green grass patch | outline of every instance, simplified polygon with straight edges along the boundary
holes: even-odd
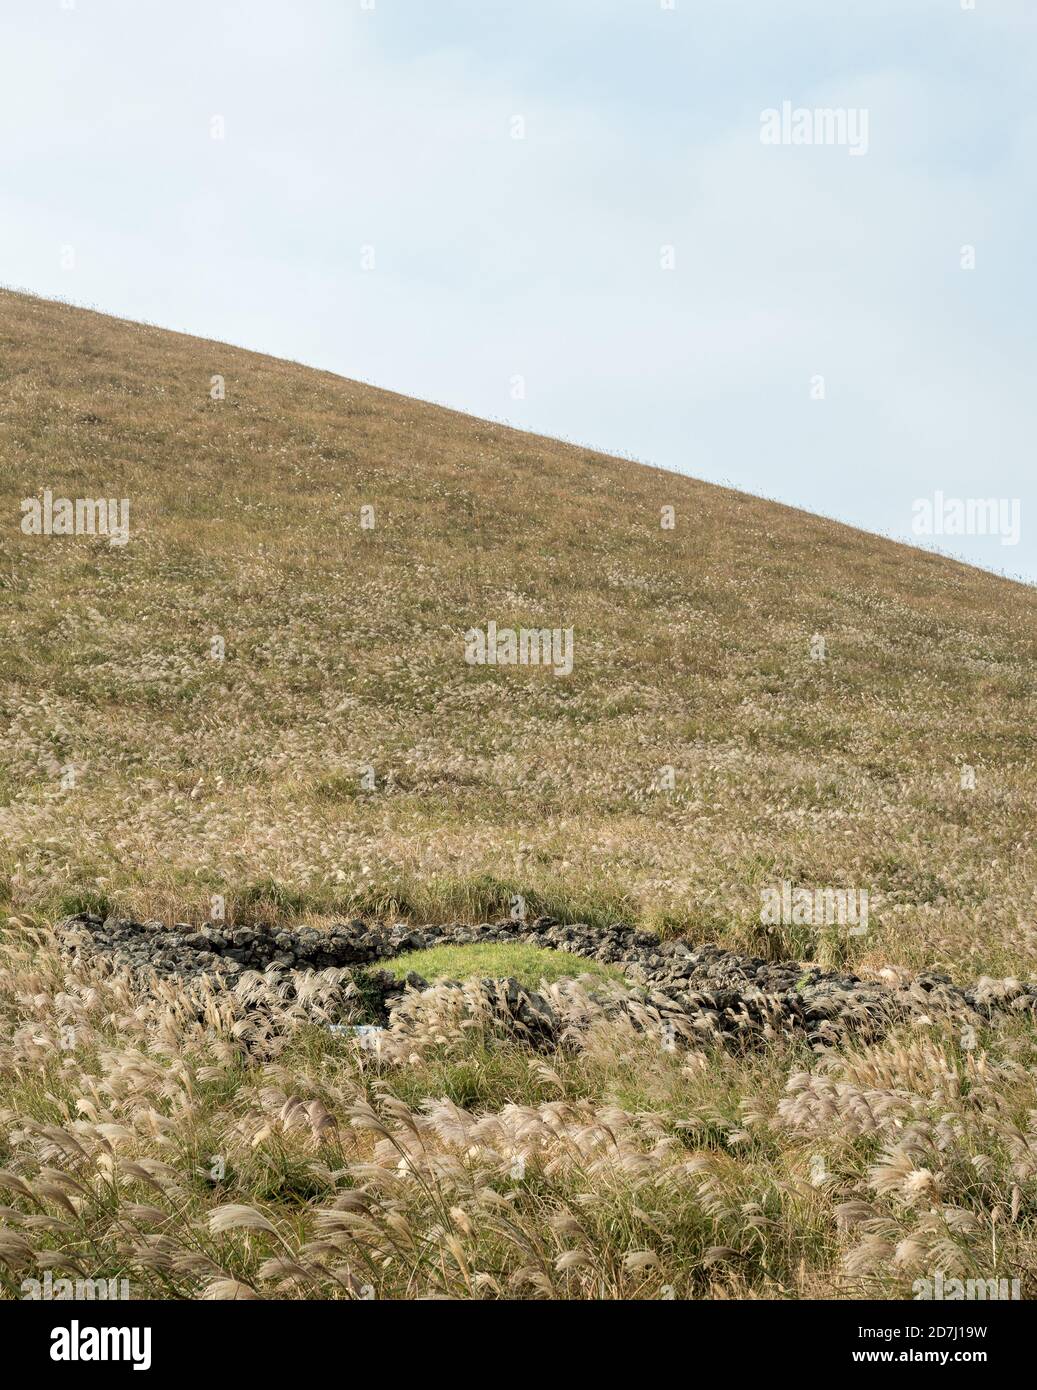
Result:
[[[534,989],[543,981],[550,983],[587,974],[597,979],[624,981],[622,969],[580,956],[519,942],[486,942],[467,946],[445,945],[405,954],[387,963],[387,968],[400,980],[413,970],[431,982],[444,979],[463,980],[474,978],[516,978],[526,989]]]
[[[68,891],[59,898],[57,906],[57,915],[62,918],[87,913],[105,918],[113,911],[114,904],[108,893],[87,888]]]

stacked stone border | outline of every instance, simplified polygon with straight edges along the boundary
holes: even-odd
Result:
[[[610,1009],[672,1029],[686,1045],[689,1039],[746,1045],[780,1034],[796,1034],[817,1048],[836,1044],[850,1033],[864,1040],[880,1039],[896,1022],[948,1017],[963,1026],[984,1026],[1000,1014],[1037,1012],[1037,985],[984,978],[969,988],[959,988],[946,975],[928,972],[886,983],[791,961],[776,962],[736,954],[714,945],[694,946],[679,938],[662,941],[654,934],[621,924],[601,928],[540,918],[531,922],[508,920],[480,925],[386,926],[354,921],[326,929],[206,926],[200,929],[80,914],[63,922],[58,929],[65,950],[74,955],[104,955],[142,977],[204,978],[226,988],[238,988],[256,973],[275,980],[302,971],[344,971],[351,982],[362,981],[365,996],[385,1023],[402,1000],[430,986],[413,972],[402,981],[380,967],[383,962],[434,946],[515,941],[585,957],[622,969],[632,988],[622,992],[593,981],[587,990]],[[564,1028],[549,1000],[511,981],[482,981],[487,998],[543,1044],[552,1045]]]

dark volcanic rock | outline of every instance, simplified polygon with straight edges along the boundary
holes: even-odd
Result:
[[[1012,980],[981,980],[969,990],[959,989],[945,976],[930,971],[897,988],[792,961],[770,962],[708,945],[696,948],[679,939],[661,942],[652,934],[620,924],[601,929],[584,924],[561,924],[546,916],[528,924],[511,920],[481,925],[371,927],[360,921],[338,924],[327,931],[257,927],[173,927],[79,914],[58,928],[67,952],[102,953],[145,977],[156,975],[233,982],[248,971],[291,977],[294,972],[339,969],[365,971],[364,994],[384,1016],[408,989],[424,990],[428,983],[412,971],[403,982],[377,967],[378,962],[441,944],[463,945],[482,940],[517,940],[623,967],[636,996],[615,1006],[636,1020],[642,1007],[652,1019],[687,1039],[747,1044],[783,1034],[799,1034],[816,1046],[832,1045],[849,1033],[866,1039],[879,1038],[898,1020],[943,1014],[978,1025],[1005,1011],[1037,1012],[1037,987]],[[547,1001],[509,981],[482,981],[536,1047],[554,1045],[560,1022]],[[609,990],[594,984],[592,990],[608,1006]]]

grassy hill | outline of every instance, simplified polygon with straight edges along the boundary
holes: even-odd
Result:
[[[760,888],[777,883],[865,888],[872,894],[870,933],[846,947],[859,959],[997,969],[1033,967],[1036,592],[1024,586],[760,499],[491,424],[279,360],[6,292],[0,295],[0,578],[4,631],[0,670],[0,891],[16,910],[52,916],[77,905],[110,905],[165,920],[207,918],[213,893],[234,913],[320,920],[365,913],[419,920],[487,919],[521,893],[532,910],[593,921],[625,920],[772,953],[815,950],[809,933],[760,931]],[[465,664],[464,631],[488,625],[574,628],[574,670]],[[19,503],[48,489],[54,497],[130,499],[130,540],[21,534]],[[961,790],[960,765],[976,767],[976,790]],[[810,660],[813,634],[825,637],[826,661]]]
[[[1020,1279],[1029,1298],[1037,1259],[1037,1047],[1018,984],[986,982],[967,1015],[949,1016],[908,972],[937,966],[965,985],[979,974],[1037,976],[1034,731],[1037,594],[1033,589],[776,504],[510,429],[253,353],[6,292],[0,296],[0,1054],[0,1298],[46,1271],[129,1279],[133,1297],[501,1298],[911,1297],[916,1278]],[[563,981],[548,988],[571,1043],[541,1054],[494,1030],[478,985],[408,993],[404,1026],[384,1061],[352,1046],[341,983],[310,973],[230,990],[140,981],[68,952],[50,925],[80,908],[199,925],[222,898],[228,922],[328,925],[345,917],[477,922],[505,914],[518,894],[532,916],[634,925],[903,983],[913,1007],[881,1040],[810,1049],[801,1033],[742,1048],[675,1044],[636,997],[618,1014]],[[784,885],[869,892],[868,931],[761,922],[761,892]],[[573,628],[573,671],[466,662],[466,631]],[[22,504],[52,499],[129,499],[129,539],[25,533]]]

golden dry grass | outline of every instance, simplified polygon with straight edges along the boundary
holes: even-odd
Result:
[[[505,908],[513,892],[559,917],[629,920],[761,949],[759,887],[779,882],[858,886],[872,891],[872,930],[853,953],[885,963],[1002,971],[1034,965],[1034,669],[1037,605],[1033,589],[774,504],[469,418],[291,364],[7,292],[0,296],[2,398],[0,572],[3,607],[0,888],[15,910],[49,915],[90,900],[163,919],[207,917],[213,892],[244,913],[317,918],[363,913],[480,920]],[[499,625],[575,626],[575,671],[562,680],[541,669],[465,665],[463,631],[495,619]],[[19,502],[47,487],[59,495],[129,497],[131,542],[21,535]],[[662,766],[674,767],[674,793],[650,790]],[[809,660],[811,634],[826,636],[828,661]],[[960,764],[977,767],[976,791],[959,789]],[[226,400],[210,400],[212,374],[226,377]],[[676,530],[660,528],[661,506],[676,507]],[[60,768],[76,767],[75,791],[61,790]],[[209,659],[214,634],[226,640],[225,662]],[[360,506],[375,507],[375,529],[360,529]],[[362,768],[374,769],[376,791],[362,790]]]
[[[104,965],[62,961],[50,936],[24,928],[0,944],[0,1079],[0,1296],[16,1297],[46,1270],[59,1277],[126,1278],[134,1298],[800,1298],[909,1297],[918,1278],[1016,1279],[1031,1298],[1037,1248],[1037,1113],[1033,1108],[1033,1029],[1015,1022],[968,1049],[939,1022],[822,1059],[785,1046],[742,1057],[670,1050],[660,1034],[606,1018],[575,985],[552,987],[552,1002],[582,1035],[582,1050],[539,1057],[496,1033],[476,994],[444,989],[415,997],[409,1026],[376,1057],[321,1029],[321,984],[300,1004],[249,1008],[257,983],[226,995],[167,983],[142,991]]]
[[[217,893],[233,918],[323,922],[345,915],[485,920],[521,893],[531,911],[601,923],[619,918],[744,949],[876,966],[1035,977],[1034,745],[1036,600],[1032,589],[775,504],[463,416],[287,363],[10,293],[0,293],[0,714],[0,900],[12,920],[0,943],[0,1164],[10,1172],[0,1227],[0,1270],[11,1295],[28,1272],[73,1261],[97,1275],[127,1274],[137,1294],[385,1297],[850,1296],[905,1293],[915,1272],[1027,1275],[1037,1250],[1032,1029],[1017,1020],[968,1045],[934,1020],[860,1051],[819,1058],[785,1046],[751,1057],[674,1053],[601,1019],[583,1053],[544,1060],[453,1023],[376,1068],[285,1005],[278,1028],[225,997],[196,1006],[170,984],[152,996],[97,968],[61,962],[45,924],[89,904],[162,920],[204,920]],[[857,939],[760,928],[760,888],[783,881],[869,889],[871,930]],[[462,633],[488,623],[575,628],[574,673],[467,666]],[[131,542],[21,535],[19,503],[48,487],[57,495],[129,497]],[[827,661],[810,661],[811,634],[826,636]],[[674,791],[652,790],[662,766],[674,768]],[[976,766],[976,790],[960,789],[963,763]],[[226,377],[226,400],[209,397],[215,373]],[[226,660],[209,659],[214,634],[226,640]]]

